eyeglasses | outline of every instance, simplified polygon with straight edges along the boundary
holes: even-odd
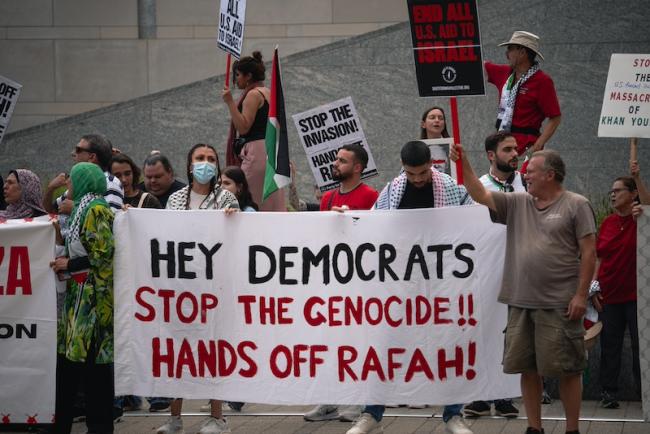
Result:
[[[76,147],[75,145],[75,153],[78,154],[83,152],[92,153],[93,153],[93,151],[89,149],[85,148],[82,147],[77,145]]]
[[[610,190],[608,193],[608,195],[616,194],[623,191],[630,191],[629,189],[623,188],[617,188]]]

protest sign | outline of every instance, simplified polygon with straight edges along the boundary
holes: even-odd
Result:
[[[9,125],[13,111],[18,100],[22,86],[19,84],[7,78],[0,76],[0,144]]]
[[[457,165],[451,161],[449,156],[451,147],[454,142],[454,138],[450,137],[449,138],[429,139],[414,139],[419,140],[427,144],[431,152],[431,160],[432,164],[435,169],[456,179],[457,175],[456,171]]]
[[[501,360],[507,307],[495,302],[501,280],[506,239],[504,227],[490,222],[487,207],[475,206],[392,212],[355,211],[340,213],[238,213],[230,216],[218,211],[159,211],[132,209],[115,217],[115,374],[117,395],[164,396],[281,404],[382,404],[388,402],[446,404],[519,395],[519,377],[502,374]],[[459,230],[458,221],[470,222]]]
[[[52,423],[55,409],[56,335],[56,321],[55,276],[48,264],[54,257],[54,229],[48,217],[31,220],[9,220],[0,224],[0,384],[2,388],[0,395],[0,424],[25,424]]]
[[[218,47],[240,59],[242,50],[245,19],[246,0],[221,0],[220,7],[218,34],[217,39]]]
[[[485,95],[485,89],[478,12],[476,0],[408,0],[408,6],[414,57],[420,97],[471,95]]]
[[[300,140],[307,155],[309,163],[317,183],[321,191],[326,191],[338,187],[339,182],[332,179],[332,169],[339,148],[344,145],[353,144],[359,144],[367,151],[369,159],[367,166],[362,175],[362,179],[377,175],[377,169],[370,149],[365,137],[358,114],[351,97],[347,97],[292,116],[297,129]]]
[[[598,132],[598,137],[625,137],[650,138],[650,54],[612,54],[610,64],[599,123]]]

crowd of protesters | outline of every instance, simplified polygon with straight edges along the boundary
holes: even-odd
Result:
[[[420,140],[407,142],[400,150],[401,168],[396,168],[396,176],[380,193],[360,180],[368,161],[367,151],[357,144],[340,147],[331,171],[339,187],[324,194],[317,204],[300,201],[294,183],[289,190],[289,204],[293,210],[337,211],[377,209],[393,210],[482,204],[488,207],[493,221],[507,226],[506,268],[499,301],[508,305],[508,324],[505,335],[504,372],[521,375],[522,396],[528,419],[527,434],[542,434],[540,402],[544,391],[542,377],[558,378],[567,420],[567,433],[577,434],[581,394],[581,374],[586,365],[583,337],[585,328],[602,321],[600,375],[603,408],[616,408],[623,339],[626,328],[632,337],[634,385],[640,389],[638,330],[636,320],[636,218],[642,210],[638,204],[650,204],[650,194],[641,178],[637,161],[631,161],[629,176],[616,177],[608,194],[613,211],[597,230],[593,210],[588,200],[563,188],[566,169],[559,153],[542,149],[560,124],[560,112],[551,78],[539,70],[539,38],[527,32],[516,32],[505,45],[509,65],[486,64],[489,81],[499,87],[498,132],[487,137],[484,148],[491,167],[482,177],[476,176],[460,144],[448,153],[464,167],[465,187],[444,173],[448,164],[432,153],[425,140],[449,137],[445,112],[437,105],[425,110],[420,122]],[[114,419],[125,409],[141,409],[140,397],[114,397],[113,373],[113,256],[115,248],[112,225],[115,212],[127,212],[130,207],[175,210],[209,209],[227,212],[286,211],[284,191],[278,191],[262,202],[262,187],[266,157],[264,133],[269,106],[261,53],[256,52],[234,63],[233,83],[243,91],[237,103],[227,88],[222,95],[232,120],[226,151],[227,166],[222,172],[218,151],[209,144],[196,144],[187,151],[186,182],[179,180],[168,158],[158,151],[149,152],[140,168],[131,157],[114,148],[106,137],[96,134],[83,135],[72,151],[74,164],[68,173],[57,174],[42,193],[39,177],[27,169],[10,170],[4,180],[0,219],[34,218],[49,213],[56,214],[57,256],[49,265],[65,285],[61,295],[57,333],[56,420],[50,432],[69,433],[74,419],[77,392],[83,390],[83,408],[89,433],[113,433]],[[338,419],[355,422],[346,434],[366,434],[380,429],[385,406],[359,404],[343,410],[333,405],[319,405],[304,416],[307,421]],[[493,403],[496,415],[513,418],[519,413],[509,396],[498,400],[445,406],[443,417],[448,433],[472,434],[463,417],[489,415]],[[171,397],[147,397],[151,411],[171,409],[171,416],[157,434],[183,433],[182,400]],[[200,434],[230,433],[220,400],[212,399],[206,407],[210,414],[199,429]],[[528,152],[526,173],[519,172],[520,158]],[[568,354],[566,364],[552,359],[559,353]],[[243,403],[229,402],[231,409],[241,410]],[[529,106],[538,98],[537,113]],[[591,306],[600,315],[588,317]]]

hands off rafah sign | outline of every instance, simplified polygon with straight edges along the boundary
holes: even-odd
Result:
[[[246,0],[221,0],[220,8],[218,34],[217,41],[218,47],[240,59],[242,50],[244,29],[245,18]]]
[[[344,145],[353,144],[359,144],[367,151],[369,159],[366,169],[362,175],[362,179],[377,175],[376,165],[364,134],[359,117],[351,97],[347,97],[293,116],[300,140],[307,155],[312,172],[321,191],[326,191],[338,187],[339,182],[332,179],[332,169],[339,148]]]
[[[219,211],[167,211],[135,209],[117,215],[115,222],[115,386],[117,395],[162,396],[297,405],[324,403],[345,404],[398,402],[408,404],[448,404],[518,395],[519,376],[503,374],[501,364],[506,307],[496,301],[502,275],[505,246],[505,226],[492,224],[485,207],[475,206],[393,212],[352,211],[343,213],[237,213],[229,216]],[[458,221],[471,222],[459,230]],[[268,228],[266,234],[249,228]]]
[[[419,93],[420,97],[468,95],[485,95],[485,89],[478,14],[476,0],[461,1],[439,0],[408,0],[408,5],[414,56]]]
[[[0,142],[1,142],[5,132],[8,127],[13,111],[18,99],[22,85],[0,75]]]
[[[650,54],[612,54],[600,118],[598,132],[598,137],[623,137],[650,138]]]

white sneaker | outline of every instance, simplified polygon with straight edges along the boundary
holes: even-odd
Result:
[[[362,413],[360,417],[352,428],[347,431],[346,434],[367,434],[374,433],[383,432],[383,428],[380,423],[373,418],[370,414],[366,413]]]
[[[309,421],[321,421],[339,419],[338,406],[332,405],[319,405],[308,412],[303,416],[304,420]]]
[[[180,416],[172,416],[168,418],[166,423],[157,429],[156,434],[184,434],[183,425],[182,421]]]
[[[344,406],[339,409],[339,420],[343,422],[354,422],[360,417],[363,407],[364,406],[352,405],[350,406]]]
[[[199,429],[198,434],[231,434],[231,431],[228,426],[224,419],[219,419],[212,417],[208,417],[203,423],[200,430]]]
[[[446,432],[453,434],[474,434],[467,426],[464,421],[459,415],[454,416],[446,422]]]

